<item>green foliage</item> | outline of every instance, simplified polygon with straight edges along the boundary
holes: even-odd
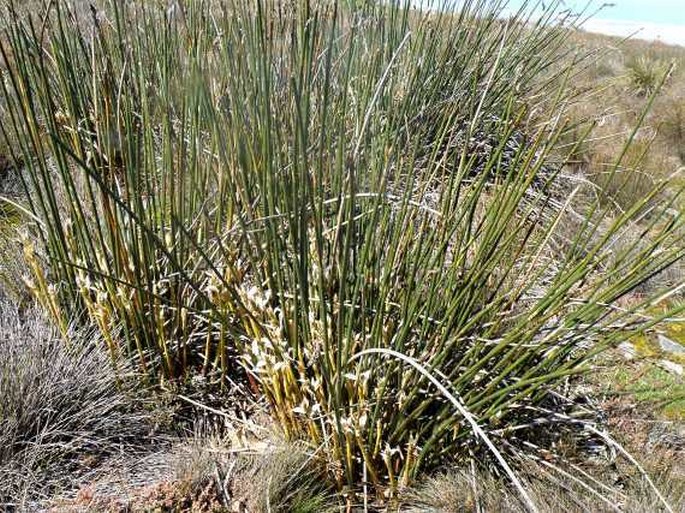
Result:
[[[629,59],[625,64],[628,75],[630,86],[636,95],[641,96],[648,97],[658,90],[659,84],[665,76],[669,76],[673,69],[673,65],[644,55],[642,55]]]
[[[296,444],[289,444],[264,455],[254,456],[248,464],[252,469],[251,483],[244,485],[250,510],[259,511],[271,511],[275,513],[333,513],[339,510],[337,498],[330,488],[311,454]]]
[[[98,326],[114,358],[124,354],[135,356],[144,370],[171,378],[183,377],[190,368],[223,375],[236,366],[228,333],[234,331],[225,311],[207,309],[209,290],[227,277],[235,263],[225,251],[231,237],[221,239],[222,274],[217,276],[204,265],[202,255],[214,255],[219,247],[213,241],[217,233],[227,237],[232,215],[229,209],[216,210],[226,202],[228,176],[213,153],[205,148],[204,97],[197,89],[197,57],[186,41],[198,27],[186,26],[176,34],[173,23],[162,20],[163,11],[143,9],[136,13],[137,31],[130,41],[124,28],[103,23],[93,14],[93,38],[78,24],[68,22],[67,7],[53,4],[54,16],[46,18],[50,59],[34,51],[38,42],[33,24],[13,24],[3,53],[11,70],[6,87],[9,120],[4,131],[12,127],[19,144],[15,149],[27,158],[24,186],[30,207],[41,221],[40,232],[50,264],[47,276],[32,247],[27,247],[27,259],[34,276],[29,286],[64,328],[66,318],[85,315]],[[187,242],[178,235],[179,230],[193,230],[193,239]],[[124,23],[120,11],[111,11],[115,23]],[[167,49],[165,56],[153,54],[159,47]],[[176,91],[176,84],[185,82],[185,88]],[[211,220],[202,213],[216,211]],[[119,332],[126,343],[119,346]]]
[[[654,408],[660,415],[666,418],[678,421],[685,419],[685,384],[680,376],[663,369],[651,363],[646,363],[638,368],[632,367],[613,369],[607,372],[602,381],[606,380],[607,393],[626,396],[631,399]]]
[[[566,103],[566,68],[558,75],[545,74],[557,62],[566,32],[539,25],[532,30],[522,17],[501,21],[495,5],[468,1],[460,14],[420,13],[395,4],[307,2],[296,8],[285,2],[235,0],[216,5],[194,0],[171,12],[152,5],[112,2],[86,33],[56,2],[44,25],[11,24],[3,53],[9,72],[3,87],[11,123],[2,126],[18,141],[26,165],[25,188],[48,256],[46,269],[27,247],[34,293],[62,323],[73,314],[98,326],[113,356],[132,354],[149,374],[172,380],[197,370],[221,380],[233,377],[240,363],[254,376],[287,438],[305,439],[317,447],[337,486],[353,493],[362,478],[377,493],[409,484],[419,472],[477,451],[470,425],[426,382],[423,374],[401,361],[359,352],[372,348],[399,351],[439,378],[483,429],[507,439],[506,428],[536,417],[550,390],[583,369],[589,357],[645,328],[639,304],[621,311],[608,306],[683,257],[682,218],[652,190],[613,219],[602,195],[582,213],[569,240],[558,240],[557,229],[579,215],[568,207],[575,196],[548,163],[562,128],[556,122]],[[613,242],[649,208],[644,240],[615,250]],[[542,93],[548,100],[538,108],[530,102]],[[531,110],[541,122],[528,124]]]
[[[18,242],[19,236],[18,230],[21,225],[23,216],[22,209],[18,202],[18,182],[15,178],[15,171],[6,159],[0,154],[0,290],[4,289],[5,294],[19,298],[24,295],[21,280],[21,276],[25,271],[22,265],[21,246]]]

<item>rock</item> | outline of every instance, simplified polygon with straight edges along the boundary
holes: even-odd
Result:
[[[243,501],[237,500],[235,502],[234,500],[231,509],[231,513],[243,513],[247,512],[246,506],[245,505]]]
[[[666,370],[675,374],[681,376],[685,373],[683,365],[667,360],[660,360],[659,365]]]
[[[685,347],[682,345],[659,333],[658,338],[658,342],[661,349],[666,352],[670,354],[681,355],[685,355]]]
[[[631,342],[623,342],[618,346],[621,351],[626,359],[631,360],[637,355],[637,351]]]

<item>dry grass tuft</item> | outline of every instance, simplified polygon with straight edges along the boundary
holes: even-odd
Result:
[[[89,472],[109,455],[134,452],[147,442],[150,429],[149,415],[134,408],[132,385],[127,385],[123,374],[118,378],[107,355],[95,339],[83,332],[70,332],[71,338],[67,344],[36,309],[22,310],[5,299],[0,298],[0,476],[0,502],[7,507],[20,507],[48,497],[57,490],[70,485],[72,480]]]
[[[518,495],[502,480],[490,474],[479,471],[452,470],[427,479],[417,488],[408,493],[404,505],[396,511],[403,513],[449,513],[484,512],[525,513],[529,511]],[[606,485],[599,495],[590,494],[577,484],[562,475],[552,473],[540,466],[537,470],[531,470],[528,475],[528,489],[540,513],[566,512],[570,513],[601,512],[639,513],[668,511],[640,477],[632,477]],[[670,474],[662,474],[661,487],[674,511],[682,511],[685,506],[685,481]],[[607,465],[597,475],[598,480],[604,481],[614,473]]]
[[[104,471],[70,497],[53,501],[55,511],[96,511],[105,512],[152,511],[185,511],[197,513],[210,513],[224,511],[247,513],[323,513],[337,511],[338,501],[333,491],[327,486],[313,453],[302,445],[283,442],[269,436],[257,443],[243,445],[203,425],[193,433],[162,451],[126,465],[117,464],[109,471]]]

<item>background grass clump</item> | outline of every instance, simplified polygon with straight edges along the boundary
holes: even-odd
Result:
[[[543,414],[555,425],[578,424],[564,415],[570,403],[551,392],[585,370],[591,357],[647,329],[657,321],[640,313],[669,295],[669,290],[649,288],[627,308],[611,307],[678,262],[685,252],[679,190],[663,180],[615,181],[626,167],[637,176],[647,148],[638,136],[646,111],[640,110],[617,158],[605,162],[594,188],[568,178],[565,171],[589,132],[563,149],[575,91],[568,85],[586,56],[567,52],[568,32],[550,25],[554,10],[535,23],[524,10],[504,21],[499,3],[468,2],[458,14],[413,11],[407,4],[263,1],[252,3],[237,0],[223,3],[188,1],[171,8],[106,1],[92,10],[87,24],[58,1],[43,16],[9,24],[1,47],[5,68],[3,133],[15,160],[26,163],[21,182],[38,242],[26,248],[30,290],[66,333],[69,319],[95,327],[115,363],[123,355],[133,358],[153,382],[179,382],[199,372],[219,385],[238,380],[263,396],[286,438],[311,443],[332,481],[353,502],[362,482],[380,500],[411,484],[420,473],[485,455],[521,488],[507,460],[521,462],[536,454],[525,429]],[[647,108],[665,75],[644,93]],[[426,374],[444,386],[440,393],[429,384]],[[627,231],[641,236],[623,241]]]
[[[11,511],[32,510],[40,501],[74,485],[72,479],[87,474],[108,457],[124,454],[130,457],[151,441],[152,416],[141,408],[133,380],[123,374],[117,376],[100,340],[94,334],[71,332],[68,346],[56,328],[36,309],[20,310],[5,297],[0,296],[0,475],[0,504]]]

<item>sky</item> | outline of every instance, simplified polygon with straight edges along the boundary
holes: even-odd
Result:
[[[601,19],[629,21],[663,24],[679,24],[685,26],[685,0],[608,0],[604,2],[595,0],[588,2],[588,0],[563,0],[564,4],[575,10],[581,10],[589,4],[591,12],[601,8],[594,17]],[[520,0],[512,0],[511,4],[521,4]],[[601,9],[602,4],[609,4]]]
[[[570,9],[574,12],[583,12],[587,15],[593,14],[582,24],[585,30],[619,36],[632,36],[638,38],[652,40],[660,40],[666,43],[685,46],[685,0],[559,0],[563,9]],[[414,4],[437,3],[443,5],[445,1],[457,5],[465,0],[412,0]],[[507,10],[516,11],[526,0],[509,0]],[[548,4],[555,0],[539,0],[543,3]],[[529,4],[533,4],[537,0],[527,0]]]
[[[563,0],[563,4],[578,13],[586,8],[585,12],[594,15],[584,23],[584,28],[589,31],[621,36],[628,36],[635,33],[634,37],[652,40],[661,40],[667,43],[685,45],[685,0],[605,0]],[[510,8],[519,7],[524,0],[510,0]]]

